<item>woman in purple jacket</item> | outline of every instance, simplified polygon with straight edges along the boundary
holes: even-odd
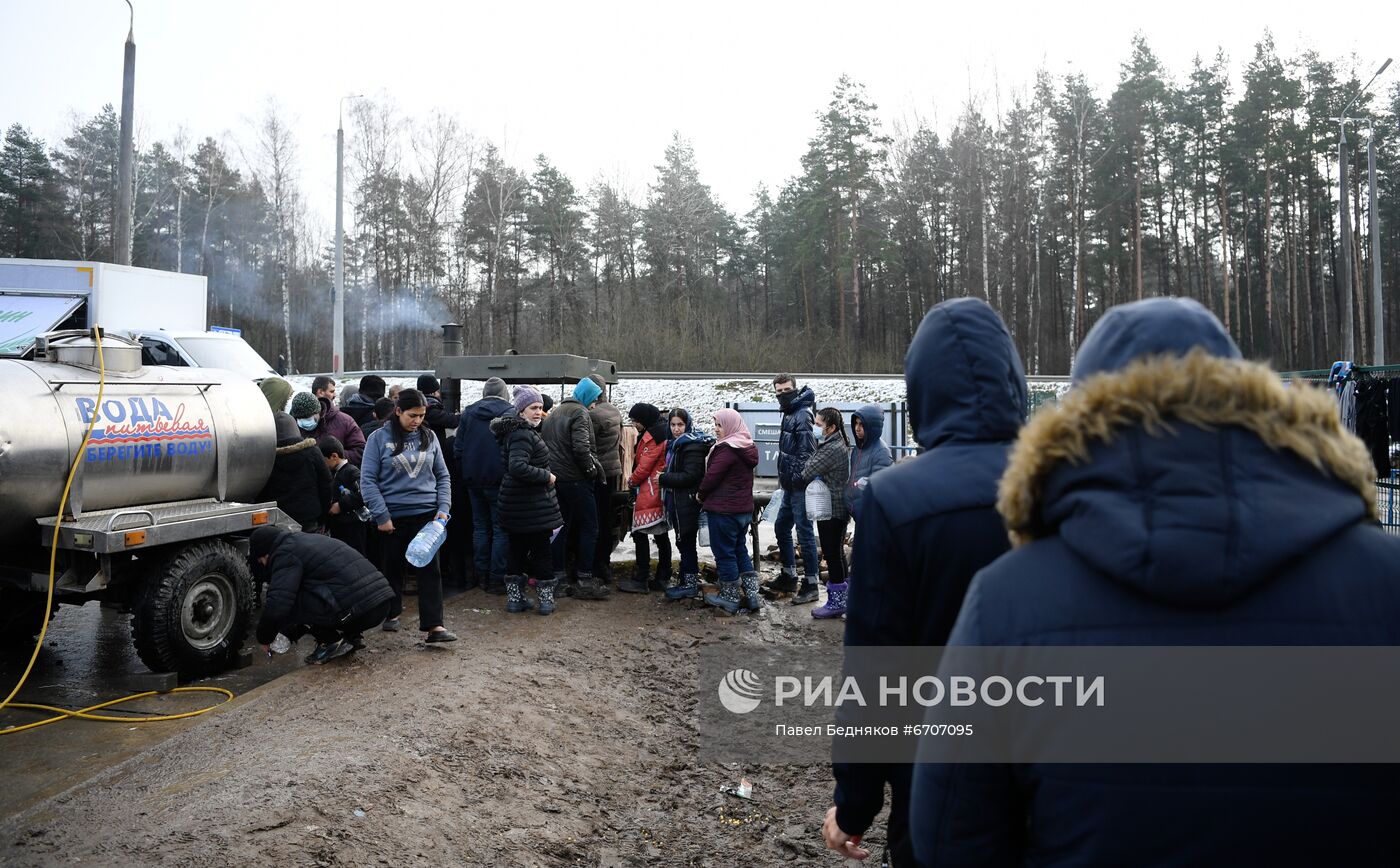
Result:
[[[715,557],[719,580],[719,594],[706,594],[705,601],[727,615],[736,614],[742,607],[757,613],[760,607],[758,577],[746,548],[745,533],[752,519],[754,469],[759,461],[757,448],[740,414],[727,407],[716,412],[714,422],[716,441],[707,458],[705,474],[696,493],[707,516],[711,549]]]

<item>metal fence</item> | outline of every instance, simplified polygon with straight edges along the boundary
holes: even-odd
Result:
[[[1376,481],[1376,497],[1379,515],[1382,525],[1387,533],[1400,535],[1400,471],[1392,471],[1391,477],[1387,479],[1380,479]]]

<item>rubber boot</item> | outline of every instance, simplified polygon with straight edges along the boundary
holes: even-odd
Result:
[[[554,593],[557,579],[538,582],[537,589],[539,600],[538,615],[552,615],[556,610]]]
[[[824,605],[813,610],[812,617],[818,619],[832,619],[841,617],[846,611],[849,588],[848,582],[834,583],[828,582],[827,587],[827,599]]]
[[[741,574],[740,581],[741,600],[745,608],[754,613],[760,611],[762,604],[762,599],[759,588],[759,575],[755,570]]]
[[[740,580],[736,579],[732,581],[719,583],[719,594],[706,594],[704,598],[706,603],[717,608],[726,615],[735,615],[741,607],[740,592]]]
[[[680,583],[664,591],[667,600],[673,600],[691,599],[699,596],[699,582],[700,576],[696,574],[682,575]]]
[[[800,586],[791,599],[791,605],[800,605],[815,602],[819,597],[818,581],[815,577],[809,576],[804,576]]]
[[[521,613],[529,611],[534,608],[532,603],[526,595],[526,578],[522,576],[507,576],[506,581],[507,599],[506,612],[511,613]]]
[[[659,561],[654,575],[648,582],[648,589],[654,591],[665,591],[669,589],[672,583],[673,578],[672,563],[669,559],[665,561]]]
[[[610,592],[600,584],[596,578],[589,573],[580,573],[578,577],[578,584],[574,596],[580,600],[605,600],[610,596]]]

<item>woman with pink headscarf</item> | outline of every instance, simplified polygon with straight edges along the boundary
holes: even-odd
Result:
[[[740,414],[726,407],[716,412],[714,419],[716,442],[706,461],[706,471],[697,493],[708,522],[711,549],[715,557],[719,579],[719,594],[707,594],[704,601],[728,615],[736,614],[742,607],[757,612],[761,604],[758,589],[758,575],[747,551],[745,534],[752,519],[754,469],[758,462],[758,450]]]

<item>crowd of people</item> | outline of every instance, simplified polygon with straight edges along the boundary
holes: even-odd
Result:
[[[763,586],[745,540],[755,516],[754,480],[760,452],[741,414],[728,408],[717,412],[705,431],[685,408],[636,403],[625,413],[604,398],[605,383],[597,377],[581,380],[557,405],[533,386],[486,380],[480,398],[455,414],[443,406],[437,378],[423,374],[412,389],[388,388],[382,376],[368,375],[342,390],[331,377],[317,377],[305,393],[274,377],[261,384],[275,419],[277,456],[260,499],[273,501],[307,533],[327,535],[355,551],[382,573],[394,595],[381,628],[398,632],[405,592],[411,587],[418,596],[419,627],[428,643],[454,641],[442,612],[444,581],[506,596],[506,612],[553,614],[560,596],[597,602],[619,593],[661,593],[670,601],[701,598],[723,616],[759,611],[764,600],[790,596],[793,605],[816,603],[825,559],[828,590],[826,604],[812,610],[817,619],[843,616],[848,585],[845,549],[850,517],[870,476],[892,462],[882,436],[884,415],[874,404],[853,414],[850,435],[840,410],[818,408],[814,392],[786,373],[772,382],[783,413],[777,519],[780,572]],[[440,555],[415,568],[406,562],[407,546],[425,526],[441,519],[451,531]],[[636,554],[630,575],[613,576],[620,498]],[[702,593],[700,548],[710,548],[717,578],[713,593]],[[318,647],[307,660],[318,662],[353,651],[352,635],[343,646]],[[799,580],[794,532],[804,559]],[[810,501],[821,511],[815,522],[807,514]]]
[[[407,544],[424,525],[465,503],[471,511],[474,574],[491,591],[507,595],[507,612],[551,614],[559,596],[605,601],[613,592],[661,592],[672,601],[701,598],[699,549],[708,545],[715,563],[716,589],[702,598],[720,615],[759,611],[766,599],[813,605],[818,618],[844,617],[847,647],[975,645],[1396,644],[1400,637],[1400,543],[1376,523],[1372,465],[1364,446],[1341,427],[1334,401],[1318,389],[1287,388],[1267,366],[1245,361],[1217,318],[1192,300],[1161,298],[1115,307],[1096,323],[1080,348],[1065,399],[1028,420],[1026,378],[1012,338],[993,308],[975,298],[943,302],[926,313],[904,360],[909,414],[920,455],[892,465],[879,406],[845,417],[788,374],[772,381],[782,415],[775,512],[779,570],[762,584],[745,539],[754,518],[758,446],[738,411],[719,409],[705,432],[685,409],[635,404],[624,414],[604,398],[604,383],[585,379],[555,407],[536,388],[492,380],[460,415],[443,409],[431,376],[389,399],[382,378],[366,376],[342,409],[335,406],[335,384],[318,379],[309,394],[264,384],[277,417],[277,464],[266,492],[306,529],[340,541],[301,542],[271,528],[254,534],[253,553],[273,576],[258,640],[311,631],[321,660],[352,651],[370,626],[399,629]],[[836,764],[834,797],[821,831],[827,847],[855,860],[871,856],[860,843],[888,801],[885,860],[889,865],[1396,864],[1398,847],[1377,834],[1398,804],[1384,767]],[[338,622],[293,604],[296,579],[329,559],[328,544],[369,553],[335,578]],[[417,570],[420,628],[429,642],[455,639],[443,624],[440,571],[434,563]],[[614,494],[625,490],[637,556],[631,576],[614,581]],[[852,519],[855,524],[849,567],[844,554]],[[672,570],[672,533],[680,569]]]

